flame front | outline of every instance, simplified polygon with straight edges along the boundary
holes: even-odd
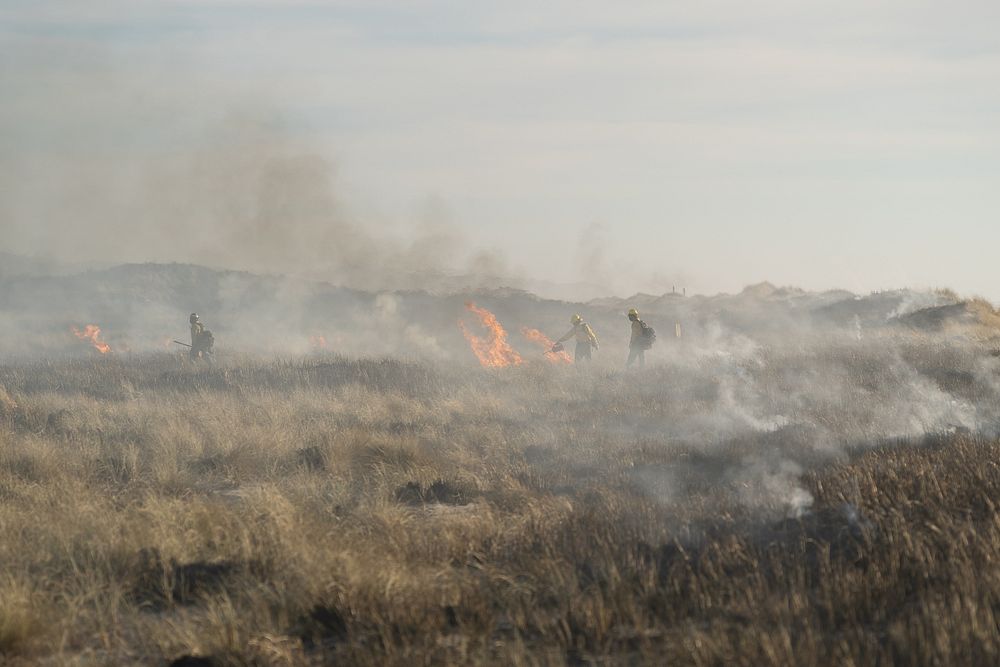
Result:
[[[467,310],[476,315],[487,335],[483,337],[478,336],[469,330],[465,322],[460,320],[458,324],[470,346],[483,367],[504,367],[521,364],[523,361],[520,355],[510,345],[507,341],[507,333],[497,319],[493,313],[468,301],[465,305]]]
[[[530,341],[539,345],[544,351],[546,359],[555,364],[567,364],[572,363],[572,359],[565,350],[553,351],[555,343],[539,330],[526,327],[522,327],[521,334]]]
[[[89,324],[84,327],[82,332],[74,326],[72,329],[73,334],[79,339],[83,341],[88,341],[96,350],[102,354],[108,354],[111,350],[111,346],[100,340],[101,329],[97,325]]]
[[[311,346],[315,349],[326,349],[328,346],[327,341],[324,336],[320,335],[309,336],[309,342]]]

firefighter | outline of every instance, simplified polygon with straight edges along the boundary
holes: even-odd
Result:
[[[592,349],[599,349],[599,343],[597,338],[591,327],[582,318],[579,314],[574,314],[571,318],[571,322],[572,328],[562,337],[556,342],[556,346],[561,346],[561,343],[575,337],[576,343],[574,358],[576,362],[592,359]]]
[[[631,323],[631,335],[629,349],[629,354],[626,367],[631,367],[634,362],[638,361],[640,367],[644,367],[645,363],[645,350],[649,348],[651,343],[646,332],[648,328],[640,318],[638,310],[632,307],[627,314],[628,318]]]
[[[192,360],[201,358],[210,353],[213,343],[212,334],[204,326],[197,313],[192,313],[189,318],[191,338],[190,357]]]

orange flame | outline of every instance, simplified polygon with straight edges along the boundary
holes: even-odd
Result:
[[[463,321],[459,321],[459,326],[481,365],[485,367],[504,367],[521,364],[523,361],[521,357],[510,345],[507,341],[507,334],[493,313],[485,309],[478,307],[472,302],[467,302],[464,307],[477,316],[481,325],[486,331],[488,335],[484,337],[480,337],[471,332]]]
[[[316,335],[312,336],[309,336],[309,342],[312,347],[316,349],[326,349],[328,346],[327,341],[324,336],[320,335]]]
[[[565,350],[553,351],[554,342],[537,329],[533,329],[526,327],[522,327],[521,334],[530,341],[537,344],[544,350],[545,358],[555,364],[572,363],[572,359]]]
[[[72,329],[73,334],[79,339],[83,341],[89,341],[94,348],[102,354],[106,354],[111,351],[111,346],[100,340],[101,329],[97,325],[89,324],[85,326],[82,332],[74,326]]]

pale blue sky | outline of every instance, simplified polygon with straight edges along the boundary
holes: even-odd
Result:
[[[380,234],[403,235],[429,208],[463,233],[467,247],[496,250],[514,272],[564,284],[587,278],[619,293],[668,289],[673,282],[699,292],[732,291],[754,281],[859,290],[900,286],[946,286],[1000,300],[1000,223],[1000,3],[875,0],[723,2],[360,2],[115,0],[59,2],[0,0],[0,189],[0,248],[92,258],[227,261],[209,248],[147,229],[184,213],[177,200],[207,202],[214,188],[188,193],[178,165],[207,159],[233,117],[253,117],[261,152],[244,151],[223,169],[240,171],[256,156],[293,150],[318,154],[334,164],[336,198],[342,214]],[[82,234],[88,225],[100,230],[104,243]],[[159,164],[176,165],[168,179]]]

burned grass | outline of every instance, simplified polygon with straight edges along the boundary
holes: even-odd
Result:
[[[411,665],[416,664],[995,664],[1000,656],[1000,467],[994,358],[984,351],[910,347],[881,350],[869,343],[674,361],[641,374],[526,365],[502,374],[378,361],[240,362],[199,369],[161,358],[0,367],[0,653],[9,664]]]

